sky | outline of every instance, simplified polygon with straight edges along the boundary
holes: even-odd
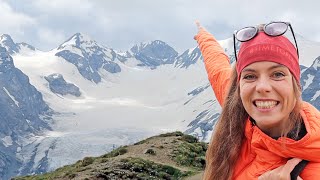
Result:
[[[78,32],[85,34],[104,46],[123,51],[129,50],[134,45],[143,42],[157,40],[164,41],[180,53],[197,45],[193,38],[198,31],[194,22],[197,20],[219,40],[225,39],[231,37],[234,30],[247,26],[278,20],[291,22],[295,32],[310,40],[316,41],[320,42],[320,12],[318,9],[320,2],[317,1],[279,0],[269,0],[265,1],[259,0],[185,0],[0,0],[0,34],[9,34],[15,42],[25,42],[43,51],[47,51],[57,47],[73,35]]]

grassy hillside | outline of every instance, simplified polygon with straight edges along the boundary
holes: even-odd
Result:
[[[199,141],[194,137],[189,135],[185,135],[180,132],[174,132],[151,137],[141,141],[133,145],[121,147],[99,157],[87,157],[73,164],[62,167],[52,172],[41,175],[18,177],[12,179],[17,180],[30,180],[59,179],[91,179],[95,180],[102,179],[153,179],[187,179],[194,176],[199,177],[199,173],[203,171],[205,163],[205,152],[207,149],[207,144]]]

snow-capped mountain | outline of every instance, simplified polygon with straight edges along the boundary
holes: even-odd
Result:
[[[177,57],[175,62],[174,65],[176,67],[184,68],[188,68],[191,65],[196,63],[201,57],[201,53],[199,48],[197,47],[195,48],[186,50],[186,51]]]
[[[29,94],[23,94],[24,98],[34,99],[39,98],[39,107],[32,104],[28,106],[33,107],[23,111],[23,115],[35,114],[32,119],[34,123],[29,131],[20,131],[37,135],[25,136],[21,143],[13,149],[0,152],[8,152],[10,159],[0,158],[8,166],[11,162],[17,171],[2,170],[6,173],[1,178],[16,174],[43,173],[76,161],[86,156],[97,156],[111,150],[115,147],[131,143],[146,137],[166,131],[180,130],[195,135],[202,140],[208,141],[215,123],[218,118],[221,108],[215,98],[211,87],[208,81],[201,54],[198,47],[191,48],[180,54],[167,44],[159,40],[141,43],[134,46],[129,51],[121,52],[101,45],[84,34],[77,33],[55,49],[48,52],[42,52],[34,48],[29,48],[26,44],[23,53],[21,43],[14,43],[10,36],[6,35],[6,43],[1,44],[3,50],[12,51],[13,63],[9,53],[6,56],[13,65],[6,65],[22,71],[25,75],[19,82],[24,86],[17,86],[15,91],[6,86],[8,92],[5,98],[3,96],[3,109],[15,106],[20,100],[18,90],[31,86],[39,92],[33,91]],[[304,89],[304,97],[319,108],[319,90],[320,84],[316,80],[319,61],[316,59],[311,67],[308,62],[301,60],[303,71],[301,79]],[[232,39],[219,41],[233,62],[234,60]],[[306,41],[310,50],[320,52],[320,47],[316,42],[313,47],[311,41]],[[9,135],[3,135],[1,147],[16,141],[10,140]],[[0,76],[7,80],[13,76],[5,70]],[[24,127],[25,117],[21,116],[20,121],[15,123]],[[35,134],[42,129],[47,129],[40,134]],[[13,108],[10,114],[17,114]],[[304,48],[303,42],[299,47]],[[16,47],[18,51],[11,48]],[[304,54],[309,50],[305,49]],[[24,80],[28,84],[23,84]],[[43,117],[47,117],[47,122]]]
[[[55,55],[63,58],[69,62],[75,65],[82,76],[91,81],[98,83],[101,81],[101,76],[98,72],[101,68],[111,73],[119,73],[121,70],[120,66],[116,63],[114,61],[116,57],[116,53],[111,49],[103,47],[93,40],[91,40],[88,36],[78,33],[74,35],[69,39],[58,47],[58,51]]]
[[[2,34],[0,38],[0,45],[5,48],[6,48],[7,52],[11,55],[16,54],[14,53],[27,54],[31,52],[36,51],[36,49],[32,46],[28,44],[23,42],[21,43],[14,43],[11,37],[7,34]]]
[[[106,48],[79,34],[75,35],[56,49],[49,52],[37,52],[32,56],[14,54],[15,64],[30,76],[30,81],[44,95],[44,99],[55,112],[52,118],[54,119],[53,130],[24,147],[17,155],[24,165],[20,169],[20,174],[45,172],[75,161],[89,155],[98,155],[108,151],[113,147],[124,145],[160,132],[181,129],[180,122],[175,120],[177,118],[182,120],[187,119],[189,115],[181,105],[186,97],[188,92],[199,83],[199,79],[193,78],[194,74],[199,74],[202,81],[207,81],[201,60],[195,62],[199,63],[190,68],[175,68],[172,63],[165,66],[141,66],[142,61],[134,58],[134,53],[130,51],[119,53]],[[119,65],[121,71],[116,73],[106,71],[101,64],[100,68],[96,68],[96,74],[100,76],[101,81],[97,83],[81,72],[81,67],[78,63],[85,62],[88,68],[94,69],[92,65],[96,61],[104,63],[112,60]],[[161,56],[156,58],[165,64],[169,58]],[[101,59],[91,58],[99,53],[99,47],[102,51]],[[159,42],[155,44],[151,42],[148,48],[155,48]],[[156,57],[157,53],[148,55],[140,49],[147,57]],[[62,149],[67,156],[61,156]],[[164,52],[171,48],[163,48]],[[194,73],[186,74],[187,70]],[[102,135],[112,133],[112,136]],[[66,54],[60,56],[61,51]],[[178,87],[176,80],[180,81]],[[180,111],[179,115],[175,114]]]
[[[158,66],[166,64],[173,64],[175,59],[178,55],[178,52],[177,52],[170,46],[164,42],[163,42],[159,40],[154,40],[156,41],[141,43],[138,45],[133,46],[130,50],[132,54],[137,60],[141,62],[137,65],[140,66],[147,66],[152,68],[153,69],[157,67]]]
[[[315,59],[315,60],[311,66],[305,70],[303,72],[301,76],[301,83],[303,90],[302,98],[306,101],[311,103],[312,104],[318,109],[320,109],[320,63],[320,55],[319,57]]]
[[[189,92],[188,93],[188,99],[184,102],[184,106],[188,109],[193,109],[194,114],[189,118],[188,123],[184,127],[186,126],[185,133],[194,135],[199,139],[203,141],[209,142],[214,125],[220,114],[221,108],[218,102],[215,98],[209,82],[204,82],[206,83]],[[190,107],[188,108],[188,106],[192,106]]]
[[[1,86],[0,97],[0,140],[0,175],[1,179],[7,179],[12,175],[18,173],[18,168],[21,167],[21,162],[17,159],[16,155],[27,142],[25,139],[41,134],[45,130],[52,130],[48,123],[50,122],[52,112],[47,104],[43,100],[42,95],[35,87],[30,84],[29,79],[23,72],[15,67],[13,60],[8,51],[4,47],[0,47],[0,82]]]

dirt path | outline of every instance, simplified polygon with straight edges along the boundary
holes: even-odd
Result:
[[[200,173],[199,173],[193,176],[189,177],[188,177],[184,180],[202,180],[202,178],[203,172],[202,172]]]

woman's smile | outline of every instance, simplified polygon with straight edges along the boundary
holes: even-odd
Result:
[[[269,109],[273,108],[280,103],[278,101],[270,100],[256,100],[255,99],[254,104],[258,109]]]

